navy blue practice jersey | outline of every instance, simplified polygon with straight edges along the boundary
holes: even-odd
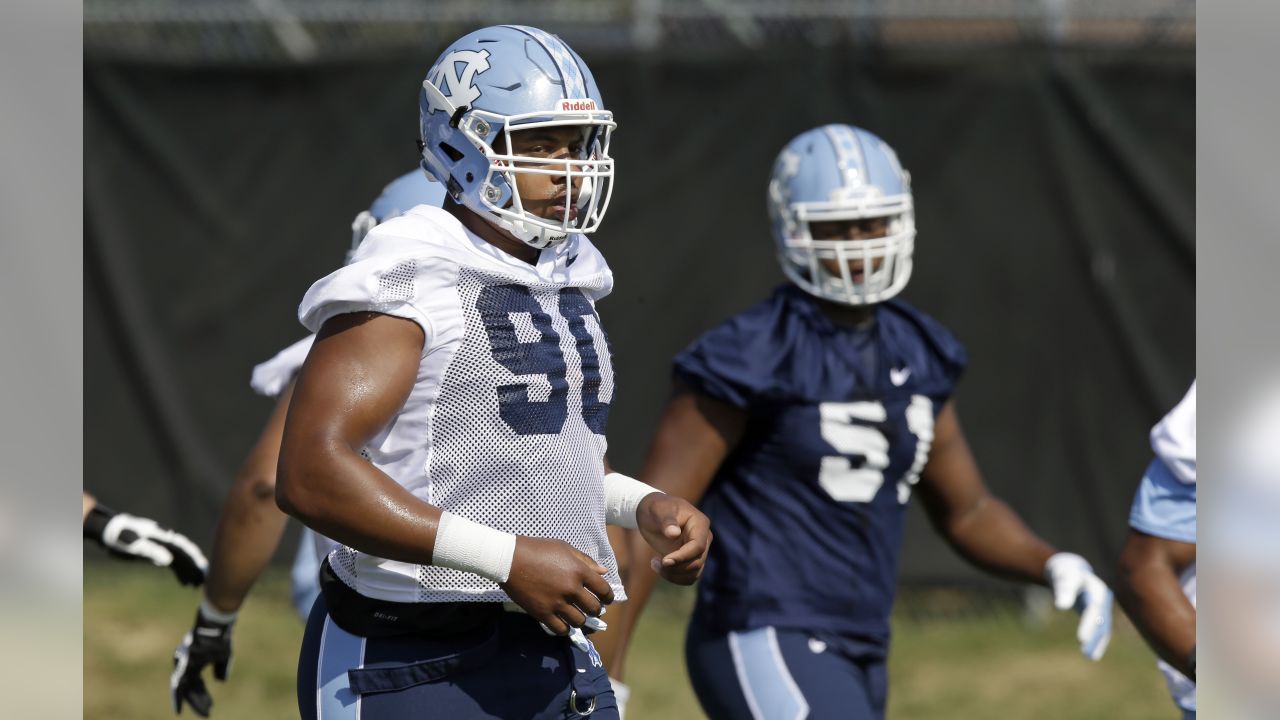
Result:
[[[858,329],[838,327],[823,314],[814,298],[788,284],[763,301],[706,333],[675,359],[675,378],[700,393],[746,410],[749,418],[741,441],[722,465],[701,502],[716,535],[698,590],[697,620],[727,631],[772,626],[855,636],[881,649],[887,645],[905,506],[928,457],[936,418],[968,361],[963,347],[942,325],[897,298],[875,306],[873,323]]]

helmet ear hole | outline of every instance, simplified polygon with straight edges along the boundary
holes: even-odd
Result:
[[[464,154],[453,146],[443,142],[439,143],[440,148],[453,162],[457,162],[463,159]]]

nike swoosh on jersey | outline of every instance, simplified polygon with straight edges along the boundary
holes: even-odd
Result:
[[[908,367],[900,369],[890,369],[890,380],[894,386],[900,386],[904,384],[911,374],[911,369]]]

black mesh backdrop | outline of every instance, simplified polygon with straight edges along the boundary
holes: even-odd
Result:
[[[1178,398],[1194,375],[1194,55],[1126,56],[1016,50],[978,53],[840,53],[664,60],[588,59],[620,126],[613,145],[619,168],[616,194],[598,242],[616,272],[617,290],[600,307],[615,350],[620,385],[610,419],[611,461],[622,470],[637,470],[664,395],[670,357],[701,331],[766,294],[782,278],[773,260],[763,201],[769,167],[780,146],[803,129],[834,120],[861,124],[887,138],[913,173],[919,230],[915,275],[904,296],[949,325],[970,349],[971,366],[957,397],[959,412],[990,485],[1046,537],[1108,566],[1123,535],[1129,499],[1148,457],[1147,429]],[[433,54],[362,65],[235,69],[88,64],[85,69],[85,486],[106,502],[173,523],[207,546],[223,495],[270,407],[247,388],[250,368],[304,334],[294,313],[308,285],[341,262],[352,215],[367,206],[385,182],[415,165],[417,85]],[[972,579],[914,510],[902,572],[909,581]]]

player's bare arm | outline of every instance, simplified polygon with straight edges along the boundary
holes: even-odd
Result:
[[[293,386],[292,381],[281,394],[258,440],[238,472],[219,519],[204,597],[191,630],[186,633],[175,652],[174,671],[170,677],[170,700],[175,713],[180,713],[185,703],[200,717],[210,716],[214,701],[202,676],[205,667],[212,666],[214,678],[223,681],[227,680],[232,654],[232,632],[237,613],[248,593],[269,562],[281,538],[288,518],[275,504],[276,472],[283,430]]]
[[[334,540],[380,557],[416,564],[431,565],[442,511],[420,500],[362,458],[358,450],[396,415],[414,385],[425,338],[420,326],[408,320],[374,313],[353,313],[332,318],[324,324],[298,378],[284,433],[276,496],[281,509]],[[614,598],[601,565],[560,540],[518,537],[508,576],[502,587],[511,598],[556,633],[585,624],[583,611],[595,614]]]
[[[991,493],[985,484],[961,428],[953,402],[947,402],[936,419],[934,440],[928,461],[923,471],[920,493],[931,522],[952,547],[967,560],[987,571],[1010,579],[1045,584],[1045,563],[1056,552],[1054,548],[1034,534],[1008,505]]]
[[[356,547],[364,546],[390,559],[429,564],[439,511],[417,500],[360,457],[358,449],[394,416],[412,388],[424,339],[422,330],[409,321],[372,313],[356,313],[332,318],[321,330],[296,383],[282,441],[276,498],[280,508],[322,533]]]
[[[1102,657],[1109,642],[1113,599],[1110,591],[1083,557],[1069,552],[1059,552],[1032,532],[1009,506],[990,493],[982,479],[963,434],[953,402],[948,401],[936,419],[934,443],[922,474],[921,495],[932,524],[956,551],[973,564],[991,573],[1008,578],[1046,585],[1053,590],[1055,604],[1060,611],[1075,607],[1082,614],[1076,634],[1084,655],[1094,661]]]
[[[720,465],[740,440],[746,421],[745,412],[731,405],[701,395],[677,382],[663,412],[642,469],[642,480],[667,494],[695,505],[700,501]],[[631,572],[628,581],[628,601],[625,613],[612,625],[619,631],[618,650],[612,659],[606,658],[615,677],[622,678],[626,648],[631,633],[659,575],[667,577],[671,571],[660,563],[656,573],[654,569],[655,547],[641,530],[633,533],[629,545]],[[706,558],[705,549],[700,558],[699,571]]]
[[[211,605],[222,612],[234,612],[239,609],[253,585],[269,563],[282,537],[288,518],[277,506],[275,500],[276,474],[285,422],[293,389],[292,381],[279,396],[257,441],[240,468],[226,499],[216,532],[205,594]]]
[[[1196,561],[1196,545],[1156,537],[1131,529],[1121,553],[1117,593],[1120,603],[1146,640],[1160,657],[1188,678],[1195,680],[1195,670],[1190,661],[1196,642],[1196,610],[1184,593],[1179,576]]]

